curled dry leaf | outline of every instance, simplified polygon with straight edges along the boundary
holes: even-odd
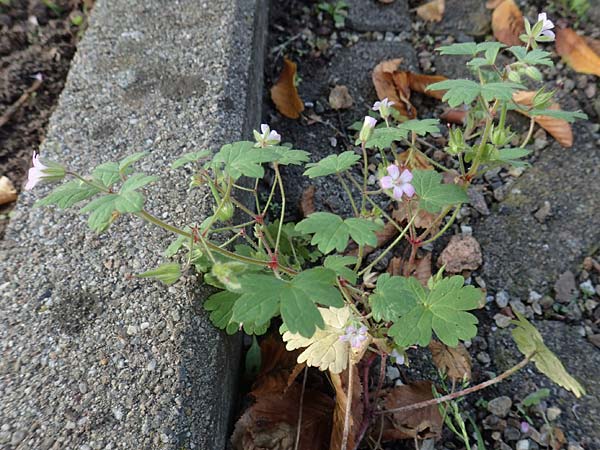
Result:
[[[17,192],[9,178],[5,176],[0,176],[0,205],[11,203],[17,199]]]
[[[458,382],[471,379],[471,359],[469,353],[461,342],[457,347],[449,347],[442,343],[432,339],[429,345],[433,361],[437,368],[446,373],[450,379]]]
[[[305,218],[309,215],[315,212],[314,199],[315,193],[315,189],[316,189],[314,185],[311,185],[303,191],[300,201],[300,211],[303,217]]]
[[[442,20],[445,8],[445,0],[432,0],[418,7],[416,10],[417,15],[425,21],[429,21],[438,22]]]
[[[476,270],[482,263],[482,254],[480,246],[478,242],[473,236],[467,235],[454,235],[444,250],[443,250],[438,259],[438,266],[444,265],[446,272],[454,274],[460,273],[464,270]]]
[[[332,108],[336,110],[345,109],[352,107],[353,103],[353,99],[350,94],[347,87],[343,85],[336,85],[331,91],[329,97],[329,103]]]
[[[492,17],[492,28],[494,36],[498,41],[510,46],[521,45],[523,44],[519,37],[524,31],[524,23],[522,13],[514,0],[504,0],[500,2],[488,2],[488,7],[495,8]]]
[[[546,116],[535,116],[534,121],[556,139],[557,142],[562,146],[568,148],[573,145],[573,135],[571,126],[566,120],[558,118]],[[535,91],[518,91],[513,94],[513,101],[516,103],[525,107],[531,107],[533,104],[533,99],[535,95]],[[556,110],[561,110],[560,106],[556,103],[552,103],[547,109]],[[528,117],[530,117],[526,110],[516,109],[517,112]]]
[[[284,57],[284,65],[282,71],[278,80],[271,89],[271,98],[279,112],[286,117],[293,119],[299,118],[301,113],[304,109],[304,105],[298,94],[295,82],[295,77],[297,69],[297,64]]]
[[[383,440],[386,441],[402,439],[425,439],[439,436],[442,429],[443,420],[441,416],[437,405],[432,406],[415,410],[395,413],[391,414],[390,418],[384,423]],[[433,398],[432,390],[433,386],[431,382],[427,381],[417,381],[417,382],[396,387],[390,390],[384,395],[383,402],[384,409],[391,409],[398,408],[429,400]]]
[[[569,28],[556,30],[556,51],[568,65],[578,72],[600,76],[600,55],[589,46],[585,38],[581,37],[573,30]]]
[[[332,450],[337,450],[341,449],[344,428],[345,416],[348,405],[348,389],[349,369],[346,370],[340,374],[330,373],[331,380],[335,390],[335,405],[333,417],[333,425],[329,449]],[[350,368],[353,372],[351,408],[347,448],[352,449],[356,447],[360,427],[362,422],[364,411],[364,406],[361,398],[362,388],[359,372],[356,366],[353,364]]]

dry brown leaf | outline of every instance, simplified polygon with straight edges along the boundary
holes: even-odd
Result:
[[[298,92],[294,82],[297,68],[297,64],[284,57],[284,65],[282,71],[278,80],[271,89],[271,97],[278,111],[284,116],[292,119],[296,119],[300,117],[300,113],[304,110],[304,105],[298,94]]]
[[[438,22],[442,20],[445,8],[445,0],[432,0],[420,6],[416,10],[416,12],[419,17],[426,21]]]
[[[330,373],[331,380],[335,390],[335,407],[333,415],[333,430],[332,428],[329,450],[338,450],[341,448],[348,397],[348,381],[349,369],[353,371],[353,377],[352,396],[350,420],[347,448],[351,449],[355,448],[359,430],[363,419],[364,407],[361,397],[362,392],[362,388],[357,367],[353,365],[340,374]]]
[[[9,178],[5,176],[0,176],[0,205],[1,205],[13,202],[17,199],[17,192]]]
[[[569,28],[556,30],[556,51],[571,68],[578,72],[600,76],[600,55],[589,46],[585,38],[581,37],[573,30]]]
[[[306,217],[314,212],[315,212],[314,199],[315,193],[315,189],[316,189],[314,185],[311,185],[303,191],[300,202],[300,211],[303,217]]]
[[[391,414],[391,427],[384,427],[383,438],[386,441],[400,439],[412,439],[416,438],[423,439],[440,436],[442,428],[443,420],[441,416],[437,404],[429,407],[408,411],[395,413]],[[424,401],[429,400],[433,398],[432,385],[429,381],[417,381],[417,382],[396,387],[386,393],[383,400],[384,409],[392,409],[410,405]]]
[[[481,249],[479,243],[473,236],[467,235],[454,235],[440,255],[437,262],[440,267],[444,264],[446,272],[454,274],[460,273],[465,270],[475,270],[483,263]]]
[[[331,107],[336,110],[345,109],[352,107],[353,103],[353,99],[349,92],[348,88],[343,85],[336,85],[331,91],[329,97],[329,103]]]
[[[543,128],[551,135],[552,135],[561,146],[568,148],[573,145],[573,135],[571,125],[565,120],[547,116],[536,116],[534,120],[537,124]],[[533,103],[533,99],[535,95],[535,91],[518,91],[513,94],[513,101],[516,103],[529,108]],[[556,103],[552,103],[547,109],[560,110],[560,106]],[[516,109],[517,112],[528,117],[530,117],[526,111],[520,109]]]
[[[522,13],[514,0],[504,0],[498,4],[496,3],[489,3],[490,5],[494,4],[495,8],[492,17],[492,28],[494,36],[498,41],[510,46],[523,44],[519,37],[524,31],[524,23]]]
[[[450,379],[459,382],[471,379],[471,359],[469,353],[461,342],[457,347],[449,347],[442,343],[432,339],[429,345],[430,350],[432,354],[433,361],[437,368],[446,373]]]
[[[440,75],[430,75],[418,74],[410,72],[409,75],[409,85],[410,89],[416,92],[424,94],[437,99],[441,101],[446,91],[444,90],[427,90],[426,88],[431,84],[443,81],[448,78]]]

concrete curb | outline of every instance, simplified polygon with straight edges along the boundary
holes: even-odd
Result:
[[[128,275],[156,266],[172,237],[133,218],[121,218],[106,235],[97,236],[86,228],[85,219],[75,214],[32,209],[33,202],[47,191],[47,187],[22,195],[0,250],[0,448],[71,449],[225,449],[238,375],[240,338],[228,338],[213,328],[200,304],[207,292],[193,275],[169,288],[154,282],[130,280]],[[75,169],[85,171],[98,163],[118,159],[137,150],[151,153],[138,167],[145,172],[164,176],[149,192],[146,208],[170,222],[181,224],[199,222],[212,210],[207,192],[187,192],[187,173],[168,170],[169,163],[182,153],[247,137],[260,118],[263,56],[267,17],[266,0],[181,0],[167,4],[160,0],[98,0],[41,150],[42,156],[62,160]]]

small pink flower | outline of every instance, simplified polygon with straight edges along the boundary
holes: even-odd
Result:
[[[25,190],[30,190],[34,188],[42,179],[46,177],[44,170],[49,168],[40,161],[39,156],[35,151],[32,158],[33,167],[29,169],[27,182],[25,186]]]
[[[340,340],[346,342],[350,342],[351,347],[354,349],[360,349],[361,345],[367,338],[367,326],[361,326],[357,331],[356,327],[351,325],[346,328],[346,334],[340,336]]]
[[[538,22],[542,21],[543,23],[541,34],[550,38],[553,39],[555,38],[555,33],[551,31],[550,30],[554,28],[554,26],[553,22],[548,19],[547,18],[547,14],[545,13],[540,13],[538,16]]]
[[[385,176],[380,179],[380,184],[383,189],[393,189],[393,197],[399,201],[402,197],[404,193],[409,199],[415,194],[415,190],[411,182],[413,178],[412,174],[408,169],[404,169],[401,174],[397,165],[393,164],[387,167],[388,176]]]

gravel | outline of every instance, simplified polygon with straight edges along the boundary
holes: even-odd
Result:
[[[211,325],[200,304],[207,292],[190,273],[169,289],[156,282],[131,278],[130,274],[155,267],[162,259],[162,251],[173,237],[134,218],[121,218],[101,237],[88,230],[83,217],[30,206],[49,189],[43,187],[21,196],[0,251],[0,417],[2,446],[41,449],[115,449],[119,448],[220,449],[225,447],[239,362],[239,339],[225,337]],[[201,220],[212,210],[206,193],[198,189],[189,194],[186,172],[169,172],[168,164],[182,153],[246,137],[258,123],[261,90],[262,50],[256,55],[252,45],[264,29],[265,9],[263,0],[210,1],[179,0],[176,7],[166,7],[163,1],[98,0],[60,101],[41,151],[43,157],[60,159],[76,170],[86,170],[101,162],[119,159],[135,151],[149,151],[149,157],[136,167],[146,172],[167,176],[149,190],[147,209],[160,215],[171,205],[167,220],[181,225]]]

